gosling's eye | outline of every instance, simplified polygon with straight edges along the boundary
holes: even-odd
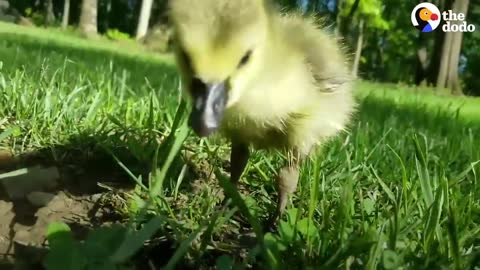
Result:
[[[253,50],[250,50],[246,52],[246,53],[241,59],[238,65],[238,68],[242,67],[244,65],[249,61],[252,51]]]

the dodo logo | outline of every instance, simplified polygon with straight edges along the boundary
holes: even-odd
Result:
[[[422,32],[430,32],[436,29],[440,24],[441,13],[438,8],[434,5],[430,3],[419,3],[413,10],[411,14],[411,21],[414,26]]]
[[[440,29],[444,32],[475,32],[475,24],[469,24],[466,20],[466,14],[459,12],[453,12],[452,10],[448,10],[441,12],[439,10],[436,6],[430,3],[425,2],[417,5],[413,10],[411,14],[411,21],[414,26],[422,32],[431,32],[440,26],[442,19],[444,23]]]

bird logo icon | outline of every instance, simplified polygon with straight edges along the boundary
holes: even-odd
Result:
[[[419,30],[422,32],[431,32],[437,28],[440,24],[441,13],[438,8],[434,5],[430,3],[420,3],[412,10],[411,17],[412,24]]]

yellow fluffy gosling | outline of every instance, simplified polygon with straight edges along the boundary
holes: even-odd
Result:
[[[259,149],[278,149],[286,152],[288,159],[284,167],[280,169],[277,178],[278,199],[277,210],[268,221],[269,226],[274,226],[285,209],[288,196],[296,190],[301,163],[315,147],[344,129],[353,111],[354,103],[351,91],[352,80],[344,54],[333,37],[317,27],[313,19],[294,14],[283,15],[265,0],[170,0],[170,17],[174,27],[176,48],[176,59],[184,82],[186,96],[191,98],[193,107],[190,117],[190,125],[198,136],[208,136],[217,131],[231,139],[231,181],[236,185],[249,159],[249,146]]]

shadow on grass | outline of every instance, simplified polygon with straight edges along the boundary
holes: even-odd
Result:
[[[57,168],[60,176],[57,187],[45,191],[51,194],[68,194],[65,198],[70,198],[87,208],[86,214],[88,219],[80,222],[74,218],[76,213],[71,213],[71,221],[64,220],[70,227],[77,240],[85,239],[90,231],[104,224],[122,222],[126,220],[128,213],[119,213],[119,208],[125,206],[127,198],[121,195],[134,189],[135,183],[132,178],[119,164],[112,154],[128,168],[132,174],[146,180],[151,170],[151,162],[154,158],[155,151],[159,145],[158,140],[154,136],[138,138],[134,135],[130,137],[124,134],[113,136],[99,134],[95,135],[86,133],[70,138],[66,144],[52,146],[21,154],[13,159],[4,161],[0,166],[0,172],[7,172],[19,169],[40,166],[44,168]],[[0,261],[0,265],[6,269],[12,256],[23,265],[28,265],[29,269],[38,269],[40,261],[44,256],[30,256],[34,254],[45,254],[45,249],[40,242],[33,245],[13,240],[20,227],[32,227],[39,222],[43,222],[45,211],[41,212],[42,207],[35,207],[25,199],[11,200],[5,192],[0,192],[0,200],[12,205],[11,212],[13,216],[9,225],[9,235],[0,235],[11,241],[10,245]],[[133,261],[137,263],[141,269],[147,269],[147,262],[159,267],[167,263],[174,251],[174,244],[169,236],[162,241],[158,241],[153,245],[148,245],[137,253]],[[173,175],[178,175],[184,163],[181,157],[177,156],[171,169]],[[133,154],[132,144],[134,148],[141,148],[141,157]],[[99,199],[107,193],[112,194],[106,202]],[[189,190],[189,181],[185,181],[182,190]],[[158,163],[163,163],[161,155]],[[154,256],[154,254],[164,254],[161,256]],[[112,189],[106,190],[105,186]],[[144,180],[145,185],[149,184]],[[159,232],[160,235],[166,232]]]

